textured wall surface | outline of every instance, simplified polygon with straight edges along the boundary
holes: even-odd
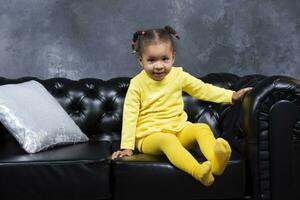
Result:
[[[214,72],[228,72],[240,75],[257,74],[272,75],[276,74],[292,76],[300,80],[300,0],[163,0],[21,0],[0,0],[0,76],[15,78],[23,76],[36,76],[40,78],[65,77],[72,79],[78,79],[88,77],[100,78],[105,80],[118,76],[134,76],[140,69],[134,55],[131,54],[130,43],[132,33],[138,29],[157,27],[161,27],[168,24],[174,27],[179,33],[181,40],[177,42],[177,50],[176,65],[184,67],[189,72],[196,76],[200,76]]]

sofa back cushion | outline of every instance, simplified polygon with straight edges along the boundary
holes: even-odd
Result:
[[[72,80],[64,78],[54,78],[45,80],[41,80],[34,77],[25,77],[17,79],[7,79],[0,76],[0,85],[11,83],[19,83],[31,80],[35,80],[39,82],[53,95],[84,133],[92,139],[94,138],[100,140],[119,140],[122,124],[122,115],[124,99],[130,82],[130,78],[124,77],[115,78],[105,81],[100,79],[90,78],[76,80]],[[184,93],[184,100],[185,106],[184,108],[188,115],[188,120],[192,122],[203,122],[208,123],[213,130],[216,136],[220,135],[219,118],[229,105],[208,102],[200,101]],[[205,82],[214,84],[221,87],[229,88],[237,81],[239,77],[233,74],[221,73],[216,74],[210,74],[200,78]]]

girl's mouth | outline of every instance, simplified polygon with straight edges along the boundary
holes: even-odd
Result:
[[[164,76],[166,74],[163,72],[158,72],[160,73],[155,72],[152,74],[156,77],[160,78]]]

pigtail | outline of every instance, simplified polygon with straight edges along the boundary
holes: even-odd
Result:
[[[132,52],[133,54],[137,52],[136,51],[135,45],[138,38],[138,31],[134,33],[133,36],[131,44],[132,48]]]
[[[167,25],[167,26],[164,27],[165,30],[168,34],[173,35],[179,40],[180,40],[180,38],[177,33],[172,27]]]
[[[133,54],[137,52],[136,48],[136,44],[140,35],[144,35],[145,33],[145,31],[136,31],[133,35],[131,46],[132,46],[132,52]]]

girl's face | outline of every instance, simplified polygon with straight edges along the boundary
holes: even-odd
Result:
[[[174,63],[175,59],[175,52],[174,52],[170,42],[158,42],[160,43],[155,43],[147,45],[143,47],[143,51],[139,59],[140,64],[148,75],[148,76],[154,80],[159,81],[163,80],[165,76],[169,73]]]

